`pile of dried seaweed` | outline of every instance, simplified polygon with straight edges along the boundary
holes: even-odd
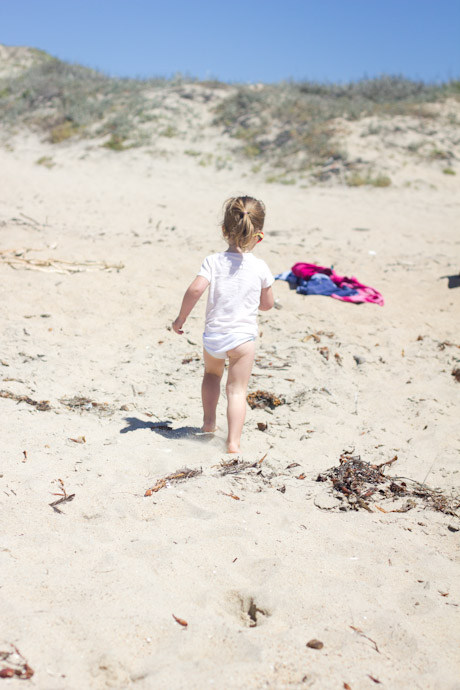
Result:
[[[71,398],[61,398],[60,402],[69,409],[81,411],[90,411],[95,412],[102,416],[108,416],[114,413],[113,408],[107,403],[99,403],[85,397],[75,396]]]
[[[157,492],[161,489],[196,476],[202,474],[202,469],[190,469],[186,467],[158,480],[154,486],[146,490],[144,496],[151,496],[152,494]]]
[[[460,496],[446,496],[440,489],[433,489],[414,480],[402,477],[391,477],[384,474],[384,468],[392,464],[397,460],[397,455],[391,460],[377,465],[362,461],[360,457],[344,453],[340,456],[340,466],[333,467],[318,476],[316,481],[321,482],[331,480],[336,497],[347,501],[340,506],[340,510],[357,510],[361,508],[373,513],[369,503],[373,502],[376,508],[382,512],[406,512],[415,507],[420,503],[425,507],[457,517],[460,506]],[[376,504],[374,500],[394,500],[398,498],[407,498],[406,503],[397,509],[387,510]]]
[[[0,390],[0,397],[14,400],[19,403],[20,402],[24,402],[35,407],[38,411],[47,411],[52,409],[48,401],[36,401],[25,395],[21,395],[15,394],[9,391],[4,390]]]
[[[247,396],[247,401],[251,409],[258,408],[263,409],[267,407],[273,409],[278,406],[284,404],[285,401],[281,398],[276,397],[274,394],[264,391],[258,390],[251,393]]]

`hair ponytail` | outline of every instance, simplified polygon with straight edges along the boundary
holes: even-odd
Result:
[[[224,205],[224,217],[222,227],[224,238],[231,244],[235,245],[243,250],[247,248],[252,242],[257,233],[261,231],[263,227],[265,218],[265,207],[262,202],[248,196],[242,196],[240,197],[233,197],[227,200]]]

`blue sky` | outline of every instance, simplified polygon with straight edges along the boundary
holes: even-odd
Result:
[[[255,82],[271,82],[286,79],[342,82],[386,74],[398,74],[426,81],[442,81],[460,77],[460,0],[236,0],[225,2],[217,0],[0,0],[0,43],[8,45],[25,45],[40,48],[62,59],[99,69],[111,75],[137,77],[170,76],[178,72],[203,79],[216,78],[226,81]]]

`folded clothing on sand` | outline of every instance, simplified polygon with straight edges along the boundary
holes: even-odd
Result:
[[[276,276],[275,280],[284,280],[288,282],[291,289],[295,289],[297,293],[309,295],[324,295],[345,301],[357,303],[369,302],[384,306],[384,300],[381,294],[376,290],[359,282],[355,277],[338,276],[332,268],[301,262],[295,264],[290,271],[286,271]]]

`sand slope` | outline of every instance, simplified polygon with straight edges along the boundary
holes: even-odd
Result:
[[[352,449],[364,459],[378,463],[399,456],[390,472],[449,491],[458,484],[460,386],[450,373],[460,363],[460,289],[448,289],[447,277],[459,272],[458,181],[444,177],[438,187],[302,188],[266,184],[241,166],[217,171],[179,155],[166,160],[135,149],[119,154],[74,143],[53,150],[54,168],[35,164],[51,148],[30,136],[17,137],[12,151],[0,150],[0,249],[31,250],[21,257],[124,264],[120,270],[86,270],[73,274],[22,270],[1,262],[2,390],[50,403],[52,410],[40,412],[28,403],[0,398],[1,422],[1,649],[15,643],[35,671],[33,686],[47,690],[93,688],[345,688],[385,687],[453,690],[460,687],[458,544],[458,520],[420,506],[406,513],[328,511],[337,504],[316,475],[337,464],[341,452]],[[266,240],[256,249],[275,274],[302,260],[330,265],[382,291],[386,307],[349,305],[329,298],[298,296],[280,281],[273,288],[283,308],[261,315],[258,358],[250,386],[283,396],[287,403],[272,412],[248,409],[242,459],[253,464],[266,455],[258,469],[222,476],[218,467],[225,459],[225,401],[220,402],[219,431],[214,437],[195,435],[200,425],[201,333],[205,303],[198,305],[180,338],[169,329],[185,289],[207,254],[224,248],[217,229],[223,199],[239,191],[255,194],[267,203]],[[143,497],[158,479],[185,466],[203,471],[191,480]],[[73,499],[57,513],[49,506],[60,479]],[[59,402],[77,395],[107,405],[75,411]],[[325,643],[320,651],[305,646],[313,637]],[[21,686],[16,679],[2,682],[12,688]],[[172,615],[188,621],[184,629]],[[328,361],[318,350],[329,347]]]

